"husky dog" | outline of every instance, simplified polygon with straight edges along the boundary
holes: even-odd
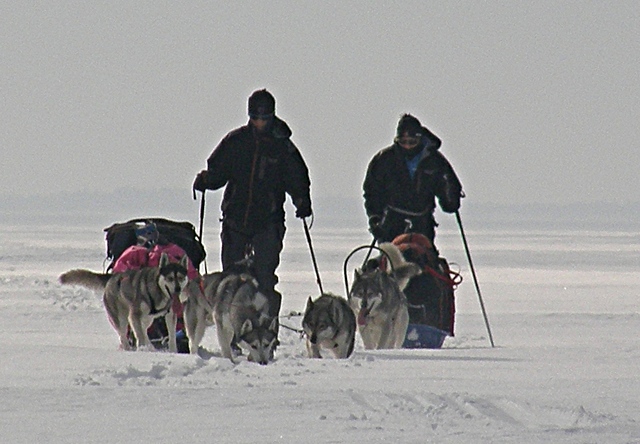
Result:
[[[228,275],[221,272],[213,272],[215,273],[206,274],[194,280],[189,281],[186,292],[187,298],[184,304],[184,309],[183,314],[186,333],[189,341],[189,349],[191,354],[197,354],[201,342],[204,336],[206,328],[214,324],[213,313],[219,295],[218,290],[221,281]]]
[[[307,338],[307,350],[310,358],[321,358],[320,350],[325,349],[332,353],[335,358],[340,359],[348,358],[352,353],[354,348],[356,328],[356,320],[353,312],[345,299],[329,293],[324,293],[314,301],[309,297],[302,322],[302,326]]]
[[[165,316],[169,337],[169,350],[177,353],[176,336],[176,327],[177,317],[172,308],[172,304],[179,299],[188,282],[187,273],[188,258],[185,254],[179,263],[172,263],[167,255],[163,252],[158,267],[149,267],[112,274],[96,273],[88,270],[76,269],[62,274],[59,278],[61,284],[82,286],[92,290],[104,291],[103,300],[108,318],[120,337],[120,348],[129,351],[132,347],[127,336],[129,325],[134,334],[139,348],[152,349],[147,330],[155,318]]]
[[[217,272],[202,276],[203,292],[190,291],[185,307],[185,325],[190,342],[189,346],[191,353],[197,353],[198,347],[207,325],[207,317],[213,315],[217,330],[218,340],[223,356],[235,363],[232,347],[234,341],[248,351],[248,360],[266,365],[272,358],[277,340],[279,327],[278,318],[270,315],[268,298],[259,289],[257,280],[250,273]]]
[[[245,274],[252,275],[253,258],[249,256],[233,265],[233,267],[226,271],[220,271],[204,275],[197,279],[190,281],[185,292],[187,296],[184,305],[184,316],[185,328],[189,342],[190,354],[197,354],[206,329],[214,324],[214,312],[216,305],[220,298],[221,283],[223,279],[232,274]],[[237,339],[232,346],[234,354],[238,352]],[[249,276],[245,276],[246,281],[252,278]]]
[[[421,273],[420,267],[416,264],[405,261],[399,249],[391,243],[383,243],[379,246],[391,262],[391,266],[387,265],[387,271],[381,269],[380,265],[383,261],[382,257],[369,261],[363,268],[355,271],[355,278],[348,297],[350,305],[356,315],[358,327],[366,350],[377,349],[401,348],[404,341],[409,320],[406,297],[402,291],[406,286],[411,278]]]

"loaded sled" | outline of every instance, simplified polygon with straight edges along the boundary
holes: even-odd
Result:
[[[161,238],[165,241],[175,244],[183,249],[197,270],[200,264],[205,260],[206,254],[204,247],[192,224],[188,222],[179,222],[162,218],[139,218],[120,223],[116,223],[104,229],[106,235],[107,253],[105,261],[109,262],[106,268],[107,272],[111,271],[119,257],[131,246],[136,245],[137,239],[135,231],[141,224],[154,223]],[[164,317],[160,317],[155,319],[148,331],[149,338],[156,349],[168,349],[168,332]],[[182,313],[178,313],[178,321],[176,329],[177,344],[179,353],[189,353],[188,339],[185,333]],[[131,345],[135,346],[135,338],[130,334]]]
[[[396,237],[393,242],[402,252],[406,260],[418,264],[422,270],[422,274],[412,278],[404,291],[407,301],[409,316],[409,324],[403,348],[441,348],[446,336],[454,336],[455,312],[455,300],[454,291],[463,279],[460,274],[451,270],[446,259],[439,256],[437,251],[430,240],[424,235],[417,233],[405,233]]]
[[[450,269],[449,264],[445,258],[441,258],[430,240],[422,234],[409,232],[397,236],[392,242],[402,253],[406,261],[416,263],[420,268],[422,273],[411,278],[403,291],[405,296],[409,317],[409,323],[402,348],[441,348],[447,336],[454,336],[455,310],[455,302],[454,291],[463,279],[460,274]],[[387,271],[388,264],[383,251],[371,244],[359,247],[352,251],[345,261],[343,269],[347,295],[350,291],[347,280],[347,264],[352,255],[363,248],[369,251],[362,267],[372,267]],[[369,260],[369,256],[374,248],[383,252],[383,256],[378,259]]]

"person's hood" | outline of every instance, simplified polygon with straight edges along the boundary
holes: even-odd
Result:
[[[422,144],[427,150],[431,151],[435,151],[439,150],[442,144],[441,139],[434,134],[427,128],[424,126],[421,127],[422,139]]]
[[[420,150],[424,150],[427,152],[434,152],[439,150],[442,144],[441,139],[431,132],[427,127],[421,126],[420,132],[422,136],[421,137],[420,149],[416,149],[416,155]],[[401,153],[405,153],[405,149],[401,147],[401,146],[394,142],[395,148]]]
[[[292,132],[287,123],[282,120],[275,115],[271,130],[271,134],[278,139],[287,139],[292,136]]]

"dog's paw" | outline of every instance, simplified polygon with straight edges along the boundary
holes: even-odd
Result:
[[[233,358],[234,357],[235,358],[239,357],[243,355],[243,351],[241,347],[236,343],[231,343],[230,346]]]

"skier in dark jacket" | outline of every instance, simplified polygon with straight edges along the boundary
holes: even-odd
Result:
[[[461,184],[449,163],[439,151],[441,140],[419,122],[417,118],[409,114],[404,114],[399,120],[396,136],[393,144],[377,153],[369,163],[363,187],[366,213],[369,218],[369,229],[379,242],[390,242],[397,236],[407,231],[422,233],[433,243],[436,225],[434,214],[436,197],[443,211],[453,213],[459,209],[462,192]]]
[[[279,264],[285,230],[285,216],[284,205],[286,194],[290,195],[296,208],[296,218],[306,218],[312,214],[310,195],[310,181],[307,167],[299,151],[290,139],[292,132],[286,123],[275,116],[275,99],[266,89],[255,91],[248,99],[249,123],[229,133],[214,150],[207,161],[207,169],[200,172],[194,181],[193,188],[203,192],[207,189],[215,190],[226,186],[221,206],[223,215],[221,236],[222,246],[221,254],[223,269],[227,270],[243,259],[247,253],[252,252],[254,272],[262,290],[270,297],[272,316],[279,313],[282,295],[274,289],[278,279],[275,273]]]
[[[454,213],[459,209],[462,192],[462,186],[448,161],[439,151],[441,140],[420,123],[418,119],[408,113],[399,119],[394,144],[378,152],[370,162],[363,186],[366,212],[369,218],[369,229],[378,242],[390,242],[405,232],[420,233],[431,241],[432,254],[411,256],[410,260],[423,266],[428,265],[445,277],[449,277],[447,261],[439,258],[434,243],[436,222],[434,216],[436,197],[443,212]],[[413,278],[404,290],[408,302],[410,324],[426,324],[453,335],[454,307],[453,287],[443,286],[440,281],[427,272]],[[412,254],[411,250],[405,251],[405,256]]]

